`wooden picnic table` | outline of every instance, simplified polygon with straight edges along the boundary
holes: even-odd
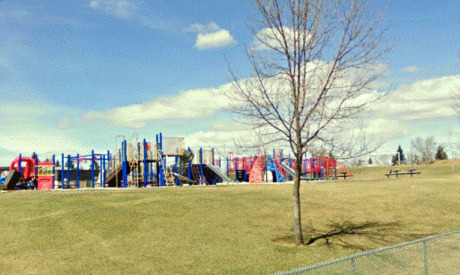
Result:
[[[391,169],[388,174],[386,174],[384,175],[388,178],[393,175],[397,177],[400,175],[410,175],[411,177],[415,174],[421,174],[421,172],[416,169],[407,169],[406,172],[399,172],[403,170],[401,170]]]
[[[343,177],[345,180],[348,176],[349,177],[351,176],[346,172],[342,171],[341,170],[337,176],[337,178]]]

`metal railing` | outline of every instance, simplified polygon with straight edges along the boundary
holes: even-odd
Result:
[[[287,271],[274,273],[279,275],[298,274],[354,274],[352,275],[364,274],[460,274],[460,230],[452,232],[427,237],[417,240],[398,244],[377,249],[314,265],[295,269]]]

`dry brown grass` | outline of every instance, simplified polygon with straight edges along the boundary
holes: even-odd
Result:
[[[315,263],[351,254],[359,251],[415,239],[427,235],[450,231],[460,228],[460,215],[458,205],[460,164],[438,164],[418,167],[422,175],[387,179],[384,175],[391,167],[382,167],[352,169],[357,179],[351,180],[305,182],[301,188],[306,239],[318,237],[310,246],[294,246],[291,241],[291,200],[292,186],[288,184],[168,188],[140,190],[44,192],[14,192],[0,194],[0,229],[3,234],[0,240],[0,266],[4,274],[57,274],[70,273],[123,274],[262,274]]]

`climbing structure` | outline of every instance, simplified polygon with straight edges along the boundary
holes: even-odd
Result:
[[[265,171],[269,171],[273,173],[273,182],[282,182],[286,181],[284,174],[281,172],[282,170],[278,161],[274,159],[270,156],[259,156],[255,162],[251,170],[249,178],[250,183],[263,183],[263,176]]]
[[[259,156],[254,163],[250,173],[249,180],[250,183],[259,183],[263,182],[263,173],[265,169],[266,165],[266,157],[264,156]]]

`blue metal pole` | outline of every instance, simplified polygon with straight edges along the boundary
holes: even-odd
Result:
[[[177,156],[175,156],[175,171],[172,171],[179,174],[179,169],[178,165],[179,161],[179,157]],[[180,182],[178,178],[175,178],[175,184],[176,186],[180,186]]]
[[[165,178],[163,166],[164,161],[165,160],[161,159],[158,164],[158,174],[159,186],[161,187],[165,186]]]
[[[188,165],[188,169],[187,173],[188,172],[187,174],[189,179],[192,179],[192,162],[189,162]],[[189,147],[188,146],[188,151],[192,152],[191,151],[191,148]]]
[[[76,188],[79,189],[80,187],[80,169],[79,154],[77,154],[77,164],[76,179]]]
[[[38,156],[39,155],[35,154],[34,163],[35,161],[34,174],[36,178],[38,174],[38,166],[39,162],[38,160]]]
[[[160,149],[159,144],[159,136],[157,133],[156,138],[156,149],[159,150]]]
[[[143,141],[143,148],[144,156],[143,160],[144,178],[144,187],[147,187],[148,177],[148,170],[147,155],[148,153],[147,146],[148,145],[145,138]]]
[[[95,186],[95,179],[94,181],[95,175],[95,157],[94,150],[92,150],[91,155],[91,188],[94,188]]]
[[[157,164],[156,165],[156,179],[158,186],[161,186],[160,174],[160,170],[161,162],[160,164],[161,158],[161,154]],[[160,145],[159,134],[156,134],[156,150],[159,151],[160,149]],[[159,154],[159,152],[156,153]],[[158,157],[157,155],[156,157]]]
[[[65,180],[65,173],[64,175],[65,167],[65,158],[64,154],[62,154],[61,171],[61,188],[64,189],[65,182],[64,178]]]
[[[53,175],[52,178],[52,189],[55,189],[55,185],[56,175],[55,176],[56,170],[56,166],[55,168],[56,163],[56,159],[54,154],[53,153],[52,160],[53,167],[52,170]]]
[[[122,155],[123,160],[122,164],[123,182],[123,188],[127,188],[128,184],[127,183],[128,179],[127,170],[127,142],[125,139],[122,144],[122,151],[123,157]]]
[[[18,172],[21,173],[22,173],[22,154],[19,154],[18,167]]]
[[[106,161],[106,157],[105,155],[101,155],[100,158],[101,158],[100,162],[101,161],[100,171],[99,172],[101,180],[100,183],[103,188],[105,187],[105,169]]]
[[[204,180],[202,179],[204,179],[203,162],[203,151],[201,147],[200,148],[199,154],[200,164],[200,183],[203,184]]]
[[[69,154],[67,157],[67,184],[70,189],[70,172],[71,158]]]

